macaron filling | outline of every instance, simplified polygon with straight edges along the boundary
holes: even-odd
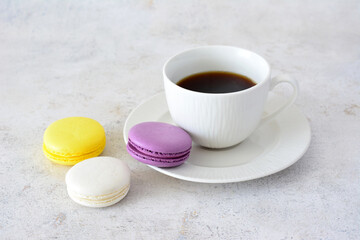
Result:
[[[130,185],[128,184],[118,191],[108,194],[96,196],[93,196],[83,195],[75,192],[70,188],[67,189],[69,195],[74,201],[85,204],[89,206],[94,205],[98,205],[113,204],[119,201],[125,197],[129,191]]]
[[[97,156],[104,150],[106,144],[106,140],[104,139],[102,143],[96,148],[92,151],[91,151],[84,153],[74,153],[72,154],[62,153],[49,150],[45,144],[43,144],[43,151],[47,158],[55,162],[61,162],[61,164],[67,165],[72,165],[82,160]]]
[[[151,161],[153,164],[162,163],[166,164],[167,162],[168,164],[179,163],[184,162],[189,156],[190,155],[190,151],[182,155],[176,157],[170,158],[163,158],[155,157],[148,155],[145,154],[137,150],[137,148],[132,145],[129,142],[126,149],[134,155],[132,156],[137,158],[136,159],[143,162],[147,164],[149,164],[148,161]]]
[[[191,149],[191,147],[188,149],[184,151],[173,153],[169,153],[153,151],[149,149],[144,148],[136,144],[130,139],[128,139],[128,144],[134,149],[136,149],[136,151],[144,154],[148,156],[154,156],[156,157],[161,156],[165,158],[176,158],[180,156],[182,156],[189,153]]]

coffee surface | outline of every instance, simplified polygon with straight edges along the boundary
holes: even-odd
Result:
[[[184,78],[180,80],[177,84],[179,86],[189,90],[205,93],[227,93],[241,91],[249,88],[257,84],[249,78],[245,76],[231,72],[213,71],[210,72],[204,72],[191,75]]]

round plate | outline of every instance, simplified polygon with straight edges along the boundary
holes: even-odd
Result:
[[[264,124],[258,127],[253,134],[244,141],[236,146],[224,149],[210,149],[194,144],[189,158],[185,163],[178,167],[172,168],[160,168],[148,165],[150,167],[162,173],[176,178],[194,182],[215,183],[222,183],[237,182],[255,179],[266,176],[280,171],[294,164],[297,160],[301,158],[308,148],[311,137],[311,133],[309,124],[305,116],[293,104],[290,108],[278,115],[275,119]],[[125,123],[123,131],[125,143],[128,141],[128,133],[131,127],[141,122],[152,121],[164,122],[174,124],[169,113],[164,93],[160,93],[152,97],[140,105],[130,113]],[[269,94],[265,112],[271,112],[285,100],[280,97],[275,95]]]

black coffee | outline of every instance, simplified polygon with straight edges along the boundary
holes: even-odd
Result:
[[[245,76],[238,74],[229,72],[216,71],[206,72],[194,74],[186,77],[181,80],[176,84],[186,89],[199,92],[208,93],[226,93],[235,92],[247,89],[255,85],[255,83],[249,78]]]

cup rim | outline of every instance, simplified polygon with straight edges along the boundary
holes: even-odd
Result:
[[[244,90],[232,92],[224,93],[207,93],[190,90],[179,86],[168,78],[166,73],[165,70],[168,64],[176,57],[182,54],[184,54],[198,49],[207,48],[232,48],[234,49],[243,51],[255,55],[264,61],[268,69],[268,72],[265,78],[266,79],[270,79],[271,73],[271,69],[270,65],[267,60],[260,55],[255,52],[251,51],[250,50],[238,47],[226,45],[205,45],[207,46],[203,46],[192,48],[187,49],[183,51],[177,53],[172,56],[164,63],[162,71],[163,72],[163,76],[165,76],[164,80],[170,82],[170,85],[171,84],[177,88],[182,89],[182,91],[189,92],[196,94],[210,96],[219,96],[243,94],[253,91],[258,88],[262,86],[266,82],[265,80],[260,82],[261,83],[257,83],[253,86]]]

